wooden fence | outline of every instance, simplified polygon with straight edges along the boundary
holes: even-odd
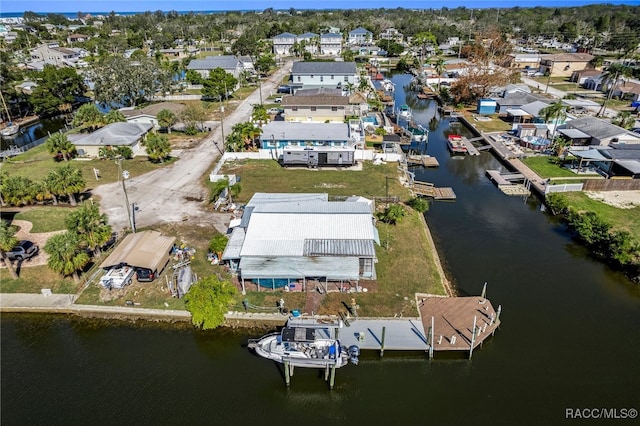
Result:
[[[640,179],[609,179],[603,180],[597,179],[599,180],[586,180],[583,185],[583,191],[612,191],[619,190],[617,191],[634,190],[640,190]]]

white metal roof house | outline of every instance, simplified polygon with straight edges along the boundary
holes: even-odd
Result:
[[[295,43],[297,38],[296,34],[286,32],[281,34],[274,36],[272,40],[273,46],[273,51],[276,56],[286,56],[291,55],[291,50]]]
[[[291,72],[293,86],[296,90],[302,88],[317,88],[322,87],[343,89],[348,83],[356,86],[360,83],[355,62],[308,62],[300,61],[294,63]]]
[[[254,283],[257,288],[295,288],[301,281],[303,289],[308,279],[320,281],[328,290],[328,282],[340,283],[363,279],[375,279],[375,244],[378,240],[368,200],[354,197],[347,201],[335,202],[327,201],[327,194],[259,194],[246,205],[241,226],[235,227],[222,259],[236,266],[244,289],[248,282]],[[273,199],[264,195],[274,195]]]
[[[348,43],[354,45],[360,44],[364,44],[372,42],[373,37],[373,33],[362,27],[358,27],[348,33]]]
[[[342,35],[334,33],[327,33],[320,36],[320,54],[330,56],[340,56],[342,52]]]
[[[126,146],[130,147],[135,155],[142,150],[141,143],[149,131],[153,129],[153,125],[149,123],[130,123],[116,122],[103,127],[79,139],[70,141],[75,145],[80,156],[98,157],[100,148],[107,147]]]
[[[274,121],[263,126],[260,138],[260,146],[264,149],[269,149],[291,147],[304,147],[321,146],[344,147],[348,145],[349,139],[349,126],[345,123],[327,123]]]
[[[349,97],[338,95],[329,95],[303,96],[298,95],[294,96],[284,96],[281,104],[284,110],[285,121],[308,122],[320,122],[318,123],[332,122],[343,123],[345,119],[345,115],[348,109],[349,101]],[[309,91],[303,90],[297,93]]]

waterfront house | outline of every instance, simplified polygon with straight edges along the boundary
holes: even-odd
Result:
[[[339,93],[335,95],[328,95],[320,94],[313,96],[300,95],[300,92],[306,92],[309,90],[301,90],[294,96],[285,96],[282,101],[281,105],[284,110],[284,116],[286,121],[304,122],[318,122],[322,123],[329,122],[343,123],[349,102],[349,98]],[[314,91],[323,89],[310,89]]]
[[[514,92],[506,93],[504,97],[496,99],[497,107],[497,112],[500,114],[508,114],[508,110],[512,110],[517,109],[523,106],[532,102],[545,100],[548,101],[548,99],[542,96],[524,92],[520,91],[516,91]]]
[[[361,279],[376,279],[375,264],[375,243],[379,242],[374,224],[370,201],[361,197],[350,197],[347,201],[329,202],[327,193],[311,194],[256,193],[245,207],[240,224],[233,228],[230,240],[222,256],[222,260],[229,263],[232,269],[237,270],[244,290],[247,284],[252,283],[258,288],[297,290],[305,290],[307,280],[316,280],[327,289],[330,283],[338,284]]]
[[[269,123],[262,127],[262,133],[259,139],[261,148],[268,149],[295,147],[348,147],[350,138],[349,128],[346,123],[330,123],[275,121]]]
[[[567,122],[563,129],[576,129],[589,137],[589,145],[607,146],[613,143],[640,144],[640,135],[613,124],[605,120],[593,117],[581,117]]]
[[[320,54],[327,56],[340,56],[342,52],[342,35],[334,33],[327,33],[320,36]]]
[[[293,64],[291,75],[291,79],[294,90],[302,88],[319,88],[319,87],[343,89],[349,84],[357,87],[359,83],[359,76],[354,62],[308,62],[300,61]]]
[[[79,58],[79,53],[68,48],[60,47],[58,43],[49,43],[47,44],[43,44],[30,51],[30,54],[32,61],[53,65],[57,67],[74,66]]]
[[[358,27],[348,33],[348,44],[355,45],[367,44],[372,42],[373,37],[373,33],[362,27]]]
[[[243,69],[243,65],[235,55],[223,55],[221,56],[208,56],[204,59],[197,59],[191,60],[186,70],[193,70],[199,73],[204,78],[208,78],[210,71],[219,68],[232,75],[238,80]],[[231,91],[236,90],[237,87],[233,88],[227,88]]]
[[[134,155],[139,154],[142,150],[142,143],[148,132],[152,130],[154,126],[150,123],[129,123],[117,122],[105,126],[83,137],[71,141],[76,147],[77,151],[80,156],[91,157],[98,157],[101,148],[111,149],[113,147],[125,146],[132,149]]]
[[[613,143],[606,147],[597,146],[587,150],[577,149],[570,149],[570,154],[577,158],[574,161],[575,168],[579,170],[591,166],[596,168],[598,172],[607,178],[615,178],[640,179],[640,144]]]
[[[578,71],[586,69],[594,69],[590,62],[594,57],[593,55],[586,53],[561,53],[559,54],[555,54],[541,55],[541,64],[540,71],[546,74],[548,73],[552,76],[558,77],[559,76],[570,77],[574,71]]]
[[[291,50],[296,42],[297,35],[287,32],[276,35],[272,38],[273,47],[273,53],[277,56],[287,56],[291,55]]]
[[[394,28],[388,28],[386,29],[380,33],[380,39],[382,40],[386,40],[393,41],[399,43],[403,42],[404,35]]]

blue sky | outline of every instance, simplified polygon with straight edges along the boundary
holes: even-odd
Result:
[[[207,10],[249,10],[256,9],[260,10],[270,7],[277,9],[286,9],[293,7],[297,9],[362,8],[395,8],[399,7],[410,8],[438,8],[445,7],[452,8],[463,6],[470,8],[484,8],[497,7],[504,8],[517,6],[526,7],[542,6],[547,7],[565,7],[601,3],[639,5],[639,0],[604,1],[572,0],[440,0],[425,1],[407,0],[334,0],[315,1],[303,0],[277,0],[257,1],[243,0],[227,1],[211,0],[207,1],[201,0],[111,0],[107,1],[87,0],[28,0],[24,1],[10,0],[0,0],[0,13],[14,13],[28,10],[36,12],[91,12],[104,11],[127,12],[165,10],[192,11]]]

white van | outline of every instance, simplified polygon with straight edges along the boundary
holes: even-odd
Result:
[[[106,272],[102,277],[100,281],[101,285],[105,288],[110,289],[120,289],[127,285],[131,285],[135,269],[132,267],[126,265],[119,267],[115,267],[108,270]]]

